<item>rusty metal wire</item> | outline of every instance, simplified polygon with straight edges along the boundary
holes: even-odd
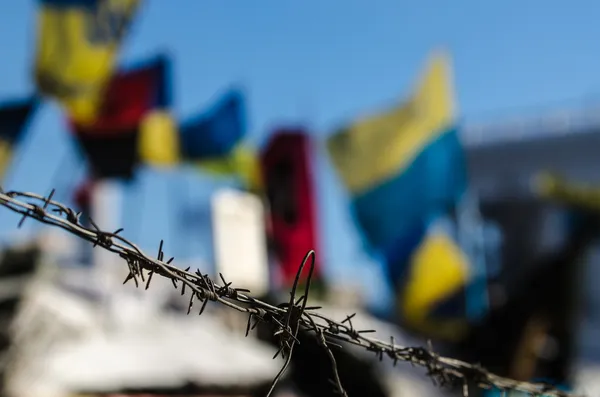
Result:
[[[54,189],[47,197],[32,193],[13,191],[5,192],[0,189],[0,205],[23,216],[18,226],[22,225],[26,218],[32,218],[40,222],[61,228],[79,237],[118,255],[126,262],[130,272],[123,283],[131,282],[148,289],[154,274],[170,279],[175,288],[180,288],[183,295],[189,292],[189,303],[187,313],[191,313],[195,300],[200,302],[199,314],[203,313],[208,302],[216,302],[238,311],[248,314],[246,336],[260,322],[266,322],[275,328],[274,335],[278,338],[279,348],[274,358],[280,355],[285,359],[285,363],[274,379],[267,397],[270,395],[289,365],[293,351],[298,345],[297,335],[300,328],[312,331],[328,356],[333,368],[334,378],[331,382],[336,392],[342,396],[347,396],[336,370],[334,356],[330,347],[342,347],[335,342],[341,341],[359,346],[374,353],[381,361],[386,355],[395,365],[400,361],[423,367],[434,383],[441,387],[462,388],[463,396],[468,396],[469,385],[487,389],[494,387],[504,392],[519,391],[535,396],[548,396],[565,397],[574,395],[558,389],[549,384],[525,382],[498,376],[477,365],[436,354],[431,347],[406,347],[395,344],[393,338],[388,342],[365,336],[375,330],[356,330],[352,324],[353,314],[340,321],[336,321],[320,314],[317,307],[307,307],[307,301],[314,262],[314,251],[308,252],[299,269],[288,302],[275,306],[253,298],[248,290],[234,287],[220,275],[220,282],[215,282],[200,271],[190,272],[188,268],[184,270],[172,265],[174,258],[166,260],[161,240],[156,258],[150,257],[134,244],[120,235],[122,229],[111,232],[101,231],[90,218],[91,227],[87,228],[80,221],[81,214],[53,199]],[[297,299],[298,282],[302,271],[307,264],[311,269],[302,295]],[[25,198],[34,202],[24,202]]]

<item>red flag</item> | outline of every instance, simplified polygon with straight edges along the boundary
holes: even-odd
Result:
[[[314,184],[310,158],[311,152],[311,144],[309,136],[302,129],[280,129],[275,132],[263,153],[261,161],[270,209],[272,236],[275,252],[281,267],[283,280],[286,285],[291,285],[304,257],[309,250],[316,250],[315,270],[313,274],[316,278],[320,275],[317,231],[316,206],[314,192]],[[306,265],[302,274],[302,281],[308,276],[309,267]]]

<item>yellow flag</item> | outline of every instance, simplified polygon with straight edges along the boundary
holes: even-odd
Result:
[[[402,309],[402,315],[408,325],[425,332],[450,339],[459,338],[466,327],[463,320],[437,320],[427,318],[434,306],[458,291],[465,286],[470,278],[470,269],[468,260],[462,251],[444,231],[434,231],[427,235],[412,257],[409,277],[399,303]]]
[[[166,111],[153,111],[144,117],[140,126],[138,148],[141,163],[162,167],[167,167],[174,166],[180,163],[180,154],[178,130],[175,121],[170,113]]]
[[[410,98],[400,105],[384,113],[360,120],[332,136],[328,141],[329,154],[344,183],[350,192],[356,194],[363,192],[402,172],[423,149],[448,129],[454,121],[454,102],[450,74],[450,59],[444,53],[438,52],[431,56],[427,70]]]
[[[122,39],[138,7],[140,0],[112,0],[72,2],[66,5],[57,0],[46,0],[41,4],[38,16],[38,27],[37,48],[35,64],[35,78],[38,89],[43,93],[58,100],[69,114],[71,118],[80,123],[87,123],[93,120],[100,104],[103,88],[111,76]]]

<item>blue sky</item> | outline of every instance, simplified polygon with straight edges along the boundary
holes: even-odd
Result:
[[[429,51],[439,45],[449,49],[454,59],[455,82],[460,117],[467,121],[534,112],[563,104],[573,106],[600,99],[600,23],[600,5],[597,1],[507,0],[496,2],[473,0],[446,1],[438,0],[400,1],[386,0],[304,0],[300,1],[148,0],[123,50],[122,61],[132,62],[166,49],[174,56],[175,113],[182,118],[206,108],[229,84],[240,83],[247,89],[251,139],[260,145],[274,126],[300,123],[308,127],[320,143],[338,125],[362,114],[372,112],[407,94]],[[127,234],[153,252],[158,239],[165,238],[167,250],[176,256],[201,256],[210,261],[209,228],[198,226],[193,232],[181,230],[176,204],[196,208],[206,220],[209,193],[219,184],[192,171],[180,174],[144,170],[124,205],[129,215],[123,221]],[[364,253],[347,210],[347,199],[322,150],[314,166],[318,177],[322,248],[320,252],[329,274],[364,281],[373,299],[383,299],[386,287],[377,280],[377,263]],[[68,199],[64,190],[77,174],[66,171],[61,178],[56,171],[75,166],[64,154],[71,151],[60,110],[49,102],[38,114],[13,170],[5,184],[7,188],[48,192],[52,185],[59,188],[59,198]],[[25,95],[33,89],[31,75],[35,38],[35,1],[4,1],[0,7],[0,48],[3,54],[0,66],[0,99]],[[15,218],[0,211],[1,233],[14,233]]]

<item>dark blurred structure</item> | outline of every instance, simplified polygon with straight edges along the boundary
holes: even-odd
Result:
[[[494,280],[491,298],[492,308],[485,320],[473,328],[461,347],[467,354],[467,359],[479,362],[491,371],[519,379],[526,380],[536,377],[546,378],[569,383],[574,347],[574,331],[577,300],[582,292],[578,282],[583,264],[582,260],[587,248],[600,229],[596,221],[586,222],[570,232],[566,240],[551,250],[540,249],[540,242],[536,236],[543,218],[544,203],[524,203],[514,200],[514,211],[496,213],[496,218],[510,234],[511,239],[505,242],[503,271],[498,279]]]
[[[468,146],[467,151],[472,186],[480,198],[482,215],[498,224],[502,231],[503,241],[501,252],[502,271],[499,277],[490,283],[490,311],[483,322],[473,327],[468,337],[457,347],[467,360],[479,362],[491,371],[520,379],[543,378],[569,384],[575,351],[578,308],[584,292],[580,281],[586,265],[584,258],[600,232],[600,225],[595,213],[579,207],[561,206],[537,196],[533,183],[540,172],[549,171],[578,182],[593,183],[600,182],[598,153],[600,149],[600,135],[592,128],[576,128],[567,124],[554,128],[552,134],[546,134],[541,122],[537,131],[528,130],[525,124],[520,131],[503,134],[500,130],[494,132],[503,140],[503,135],[516,135],[519,139],[490,142]]]
[[[533,198],[500,198],[494,200],[489,198],[481,203],[481,212],[484,217],[494,221],[502,231],[503,239],[501,250],[501,265],[508,288],[522,288],[518,281],[540,264],[539,259],[544,256],[550,256],[557,253],[557,249],[564,244],[568,236],[566,210],[553,203]]]

